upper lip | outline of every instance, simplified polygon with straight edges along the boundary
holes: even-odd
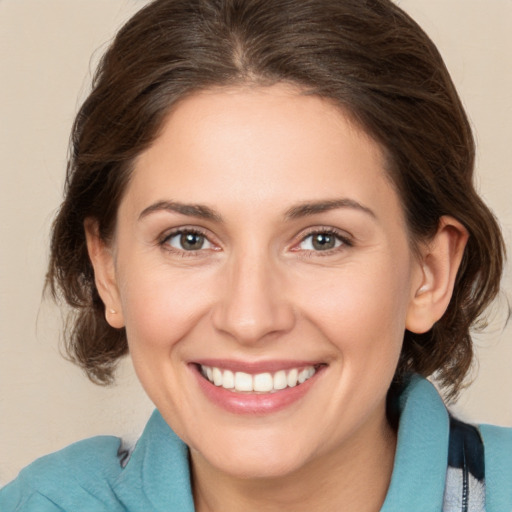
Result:
[[[296,368],[301,368],[326,364],[321,361],[315,360],[268,360],[253,362],[228,359],[220,359],[204,358],[206,359],[193,360],[193,364],[211,367],[215,367],[219,369],[243,372],[250,374],[255,374],[267,372],[272,373],[282,370],[286,370]]]

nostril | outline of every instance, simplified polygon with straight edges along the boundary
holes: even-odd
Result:
[[[287,306],[269,303],[261,304],[249,304],[241,302],[233,304],[223,304],[216,308],[212,315],[212,324],[217,331],[225,333],[231,336],[241,343],[256,343],[270,336],[276,336],[290,330],[295,322],[293,312],[290,310],[286,312]]]

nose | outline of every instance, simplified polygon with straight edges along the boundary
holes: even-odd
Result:
[[[233,337],[238,343],[251,345],[287,332],[292,328],[295,322],[295,314],[291,303],[286,297],[286,285],[277,263],[271,261],[267,255],[247,254],[233,259],[227,266],[225,276],[213,313],[213,324],[216,329]]]

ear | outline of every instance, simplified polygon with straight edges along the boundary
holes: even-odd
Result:
[[[455,280],[469,235],[467,231],[460,222],[450,216],[443,216],[440,220],[437,232],[433,239],[424,245],[421,249],[420,263],[422,274],[421,278],[413,290],[413,295],[407,312],[406,323],[406,329],[417,334],[427,332],[442,317],[448,306],[452,296]]]
[[[99,235],[99,230],[97,221],[91,218],[87,218],[84,223],[84,227],[88,252],[94,271],[94,277],[97,290],[105,306],[105,317],[110,326],[116,328],[120,328],[124,327],[124,318],[122,312],[119,290],[116,279],[114,255],[112,250]]]

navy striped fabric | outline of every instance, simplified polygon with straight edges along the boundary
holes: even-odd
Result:
[[[477,428],[450,417],[450,430],[448,464],[444,499],[443,512],[485,512],[485,466],[483,441]]]

